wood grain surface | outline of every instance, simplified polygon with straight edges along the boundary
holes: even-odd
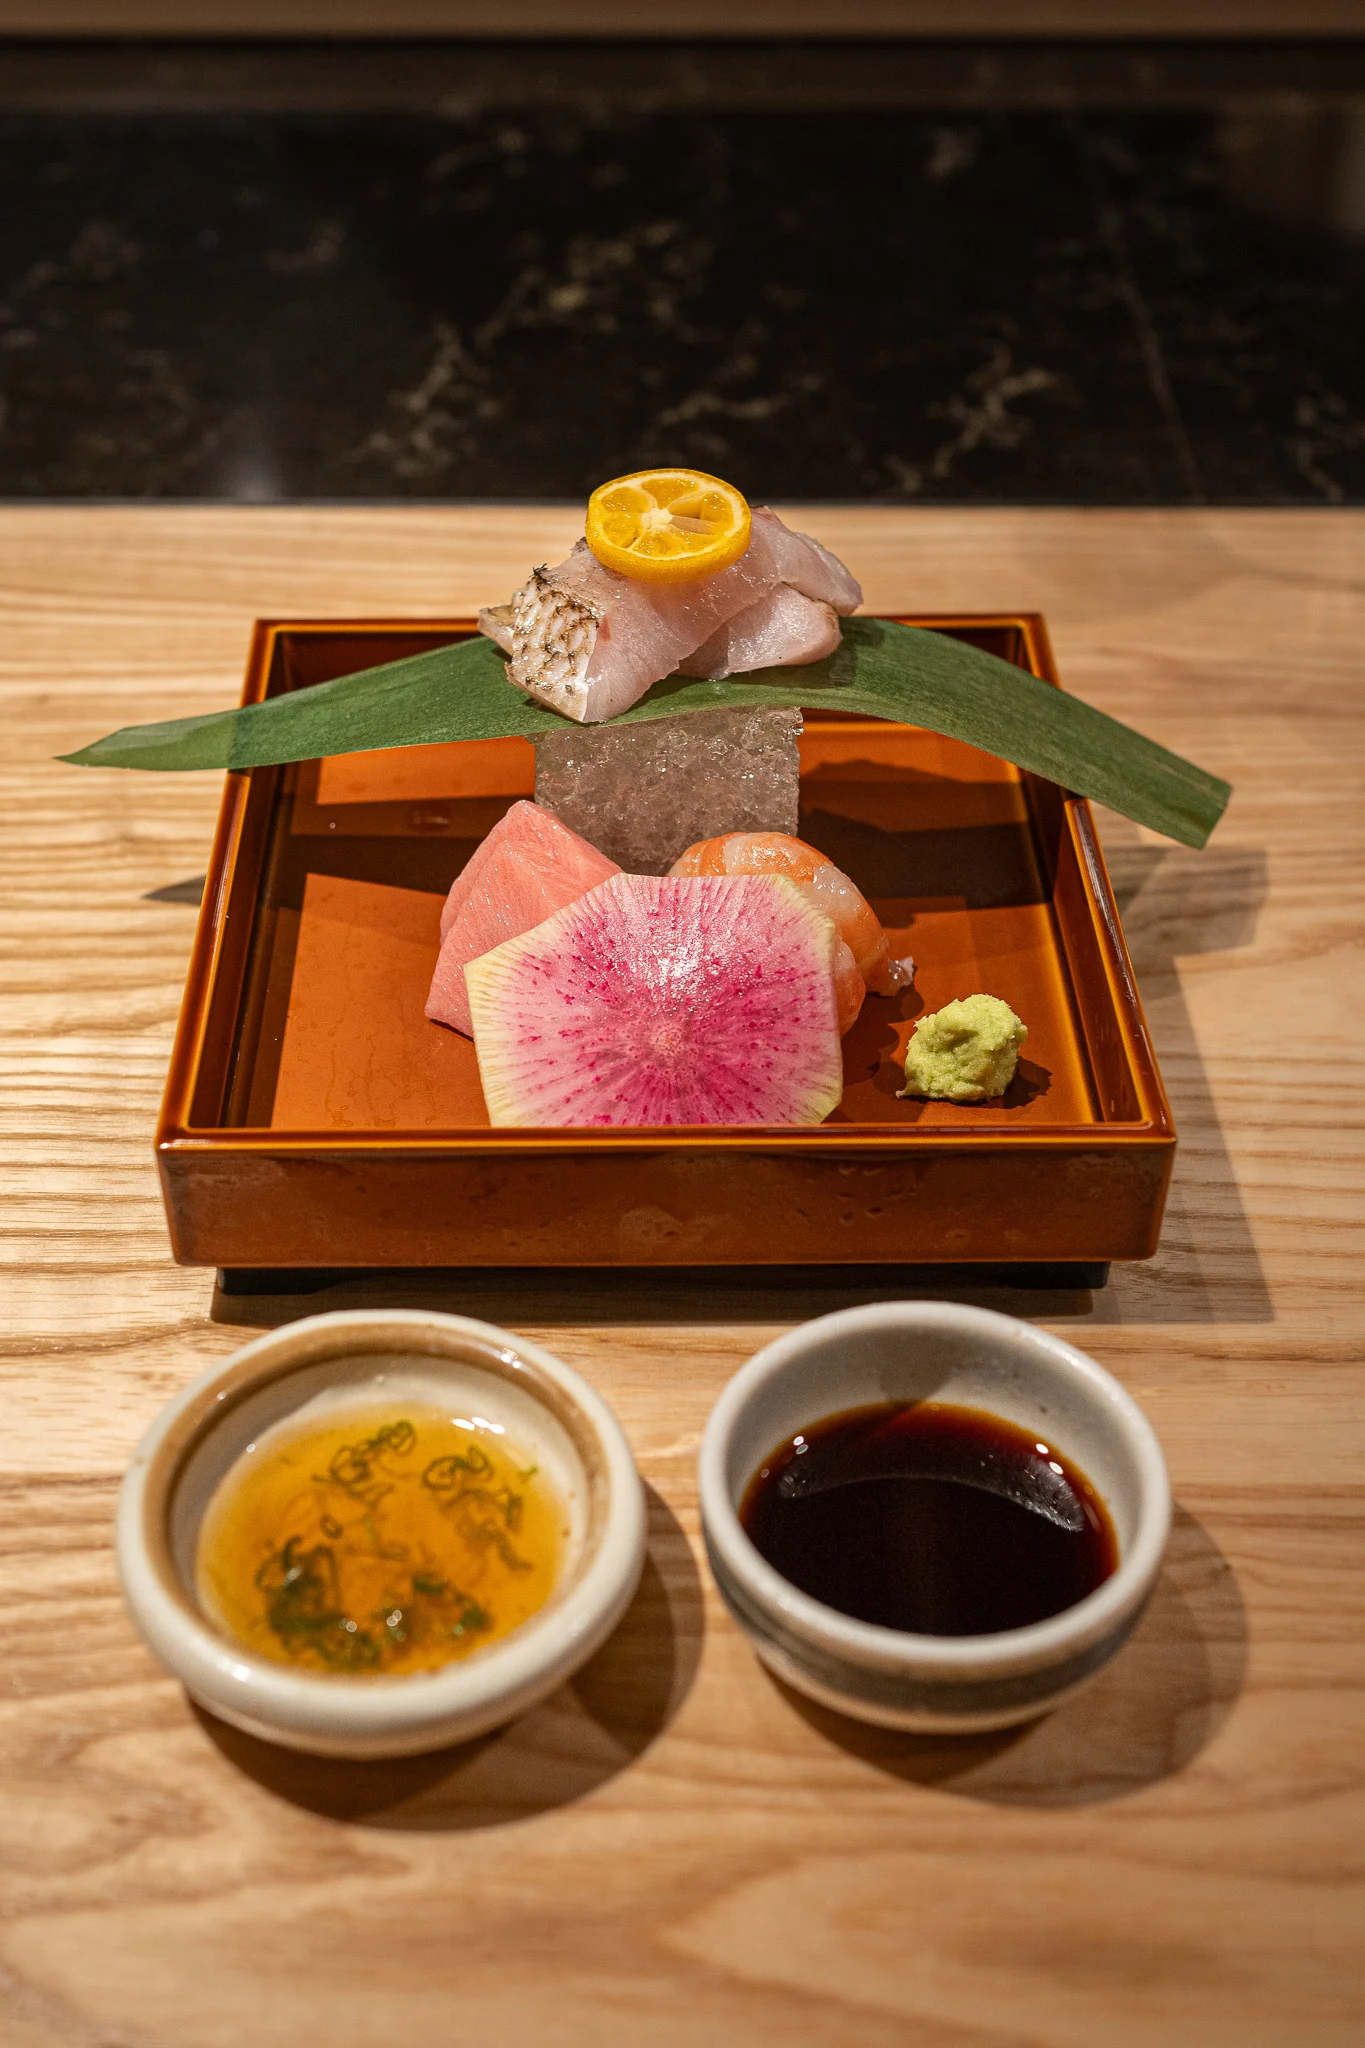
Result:
[[[1023,1733],[947,1743],[876,1734],[806,1708],[768,1680],[714,1598],[698,1548],[692,1475],[699,1430],[722,1383],[768,1336],[819,1310],[898,1291],[731,1273],[713,1283],[583,1276],[354,1284],[315,1297],[229,1301],[168,1258],[150,1140],[218,794],[218,779],[75,770],[50,758],[122,723],[214,708],[235,695],[253,617],[445,613],[497,597],[574,536],[571,510],[136,509],[0,511],[0,881],[3,1435],[0,1439],[0,2039],[10,2048],[390,2048],[390,2043],[929,2044],[929,2048],[1351,2045],[1361,2040],[1365,1681],[1361,902],[1365,863],[1365,513],[813,510],[802,515],[862,576],[871,608],[1044,610],[1068,685],[1237,784],[1229,815],[1202,856],[1104,820],[1127,929],[1183,1143],[1161,1253],[1097,1293],[988,1296],[1083,1343],[1141,1400],[1165,1444],[1180,1510],[1165,1576],[1135,1640],[1090,1693]],[[652,1491],[651,1564],[624,1627],[572,1685],[499,1737],[414,1763],[358,1767],[293,1760],[197,1716],[133,1635],[113,1581],[110,1521],[121,1468],[160,1402],[267,1322],[376,1299],[472,1311],[536,1336],[590,1376],[619,1410]]]

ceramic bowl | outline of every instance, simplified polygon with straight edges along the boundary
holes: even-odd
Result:
[[[642,1487],[623,1433],[607,1405],[578,1375],[538,1345],[482,1322],[435,1312],[334,1313],[307,1318],[263,1336],[188,1387],[151,1425],[134,1455],[120,1494],[117,1540],[119,1570],[130,1610],[151,1647],[203,1707],[240,1729],[293,1749],[366,1759],[411,1754],[478,1735],[531,1707],[584,1663],[612,1631],[634,1594],[644,1559],[645,1519]],[[552,1474],[569,1508],[570,1539],[559,1586],[546,1607],[500,1641],[440,1670],[390,1678],[357,1678],[309,1672],[260,1659],[220,1632],[195,1598],[195,1552],[202,1517],[222,1477],[264,1430],[300,1415],[373,1404],[377,1396],[457,1403],[452,1411],[501,1417]]]
[[[1136,1625],[1156,1579],[1170,1526],[1170,1495],[1164,1460],[1151,1426],[1123,1388],[1091,1358],[1048,1332],[981,1308],[929,1302],[874,1305],[829,1315],[805,1325],[760,1351],[729,1383],[709,1419],[700,1454],[701,1508],[710,1565],[727,1605],[773,1673],[817,1702],[865,1721],[911,1731],[968,1732],[1004,1727],[1036,1716],[1083,1688],[1108,1663]],[[749,1479],[776,1445],[823,1418],[850,1408],[890,1400],[946,1402],[989,1411],[1057,1444],[1089,1477],[1109,1510],[1119,1543],[1119,1566],[1106,1581],[1084,1599],[1047,1620],[998,1634],[952,1637],[913,1634],[852,1619],[801,1592],[766,1562],[744,1532],[736,1512]]]

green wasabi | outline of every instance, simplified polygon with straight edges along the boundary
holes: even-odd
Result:
[[[905,1063],[906,1088],[900,1094],[969,1103],[990,1100],[1003,1094],[1014,1077],[1019,1049],[1028,1036],[1027,1028],[1003,1000],[982,993],[949,1004],[920,1020],[907,1048]]]

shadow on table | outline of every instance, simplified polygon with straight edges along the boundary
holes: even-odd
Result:
[[[1234,1572],[1220,1549],[1196,1517],[1177,1507],[1166,1562],[1146,1612],[1130,1641],[1092,1686],[1045,1717],[1024,1726],[991,1734],[948,1738],[911,1736],[867,1726],[818,1706],[778,1680],[771,1680],[807,1722],[839,1747],[891,1776],[985,1803],[1006,1806],[1069,1807],[1119,1799],[1187,1768],[1221,1728],[1242,1688],[1246,1657],[1246,1616]]]
[[[1155,1042],[1180,1142],[1159,1251],[1151,1261],[1114,1269],[1111,1287],[1095,1295],[1087,1316],[1098,1323],[1273,1322],[1274,1311],[1225,1141],[1176,963],[1250,947],[1269,884],[1265,849],[1210,846],[1199,852],[1172,844],[1143,844],[1128,820],[1103,814],[1104,850],[1145,1010]],[[1235,1050],[1230,1034],[1225,1056]]]
[[[791,1324],[850,1306],[887,1300],[938,1299],[979,1303],[1026,1319],[1061,1320],[1088,1315],[1094,1298],[1089,1287],[992,1285],[975,1277],[965,1284],[951,1267],[740,1267],[717,1268],[473,1269],[357,1274],[302,1293],[228,1294],[215,1287],[211,1320],[231,1326],[272,1328],[309,1315],[341,1309],[423,1308],[467,1315],[510,1327],[666,1324]]]
[[[357,1762],[302,1755],[250,1736],[195,1708],[206,1734],[226,1758],[267,1790],[307,1811],[356,1824],[403,1831],[458,1832],[523,1820],[585,1797],[643,1753],[665,1729],[691,1688],[704,1638],[701,1588],[689,1545],[669,1507],[648,1487],[649,1551],[637,1595],[614,1634],[573,1679],[517,1721],[476,1740],[414,1758]]]

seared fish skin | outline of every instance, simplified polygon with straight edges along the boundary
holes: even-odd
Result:
[[[512,599],[512,651],[508,674],[513,682],[546,705],[572,718],[582,718],[580,707],[586,700],[585,674],[603,617],[602,609],[589,598],[575,594],[553,579],[542,565]]]
[[[499,605],[481,608],[476,616],[479,630],[494,641],[509,657],[513,651],[513,636],[516,607],[513,600]]]
[[[734,640],[734,653],[749,667],[813,660],[831,650],[832,614],[851,612],[861,600],[861,589],[836,557],[806,536],[794,533],[768,508],[755,510],[749,547],[728,569],[690,584],[652,585],[607,570],[581,540],[563,564],[537,570],[510,603],[480,612],[479,626],[511,655],[509,677],[536,700],[580,723],[602,722],[631,707],[653,683],[673,672],[732,620],[751,614]],[[730,638],[707,652],[707,675],[739,672],[715,663],[729,660]],[[767,603],[783,588],[810,602],[797,606]],[[755,658],[745,660],[740,647],[749,646]]]

